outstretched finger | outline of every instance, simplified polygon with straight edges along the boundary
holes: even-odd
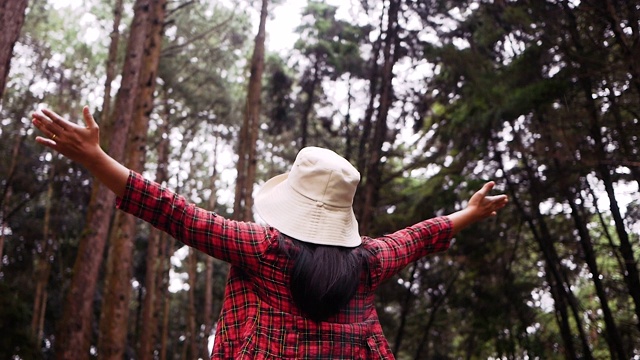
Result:
[[[52,139],[40,136],[37,136],[35,140],[39,143],[55,150],[56,150],[57,143],[53,140]]]
[[[68,130],[72,123],[69,122],[56,113],[50,110],[46,109],[42,109],[42,111],[51,121],[64,130]]]
[[[95,120],[90,111],[88,106],[84,106],[83,109],[83,115],[85,123],[88,129],[89,128],[93,128],[98,127],[98,126]]]
[[[490,181],[486,183],[485,183],[483,187],[478,191],[478,193],[484,196],[485,196],[492,190],[495,185],[495,182],[491,181]]]
[[[508,198],[507,195],[501,194],[503,195],[500,195],[486,196],[486,199],[492,202],[506,202]]]
[[[51,122],[44,114],[34,113],[32,117],[32,122],[36,128],[42,132],[46,136],[52,139],[56,137],[59,132],[63,131],[61,127]]]

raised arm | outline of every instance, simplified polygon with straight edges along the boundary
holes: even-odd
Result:
[[[72,160],[84,166],[101,182],[117,195],[121,197],[124,195],[127,181],[130,172],[128,168],[119,163],[102,150],[99,144],[99,128],[86,105],[83,109],[84,127],[66,120],[54,112],[47,109],[32,114],[32,123],[45,135],[36,137],[36,141],[62,154]]]
[[[483,187],[472,196],[466,208],[464,209],[448,215],[453,225],[452,234],[455,235],[461,230],[476,222],[480,221],[486,218],[496,215],[497,211],[504,207],[508,201],[508,197],[505,195],[487,196],[496,184],[492,181],[486,183]]]
[[[488,182],[472,196],[466,208],[449,215],[426,220],[406,228],[373,240],[369,243],[372,250],[380,264],[380,271],[376,272],[374,276],[377,280],[374,285],[394,275],[409,264],[426,255],[447,250],[450,245],[450,241],[453,236],[463,229],[474,223],[495,215],[497,211],[505,206],[508,202],[507,195],[487,196],[496,183]]]

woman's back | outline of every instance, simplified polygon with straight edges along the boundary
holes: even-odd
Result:
[[[217,323],[212,358],[237,359],[389,359],[393,356],[385,339],[374,307],[373,292],[381,282],[395,274],[407,265],[430,253],[446,250],[454,233],[471,224],[494,214],[508,202],[507,196],[486,196],[495,184],[490,182],[472,196],[466,208],[446,216],[427,220],[380,238],[372,239],[360,236],[352,205],[360,174],[347,160],[328,149],[306,148],[299,152],[290,172],[272,178],[262,187],[255,200],[256,210],[270,227],[254,223],[229,220],[198,207],[172,192],[128,169],[106,154],[99,145],[99,128],[86,107],[83,111],[86,128],[68,121],[48,110],[33,114],[33,124],[48,137],[36,137],[37,141],[84,165],[105,185],[118,196],[118,207],[148,222],[186,244],[231,264],[221,315]],[[360,276],[340,276],[351,272],[339,268],[345,264],[317,259],[315,264],[298,266],[287,247],[279,244],[284,234],[309,244],[354,248],[367,260],[349,263],[361,269]],[[315,301],[314,292],[324,299]],[[314,306],[324,307],[315,314]],[[332,308],[332,300],[340,303]],[[337,269],[322,267],[336,265]],[[356,292],[351,291],[357,281]],[[333,287],[332,278],[338,286]]]
[[[374,304],[373,294],[378,285],[412,262],[430,253],[446,250],[450,243],[452,224],[446,216],[430,219],[383,237],[374,239],[363,237],[359,248],[367,257],[356,294],[339,313],[322,322],[313,321],[296,306],[290,291],[290,281],[293,265],[290,252],[281,248],[279,240],[283,235],[275,228],[252,223],[229,220],[188,203],[186,199],[132,172],[128,181],[126,194],[117,202],[120,208],[150,223],[186,244],[232,265],[225,291],[222,312],[217,324],[212,358],[232,359],[297,359],[304,358],[359,359],[393,358],[380,326]]]
[[[276,359],[300,359],[304,358],[319,359],[387,359],[392,358],[378,321],[373,299],[373,292],[361,284],[351,301],[338,313],[326,321],[318,322],[311,320],[295,305],[289,290],[287,267],[278,266],[287,264],[286,256],[276,256],[277,260],[269,264],[272,255],[267,252],[263,269],[266,273],[249,273],[237,267],[232,267],[227,284],[221,317],[218,324],[212,358],[255,359],[269,358]]]
[[[227,219],[189,203],[185,198],[146,179],[131,171],[124,194],[117,202],[120,208],[150,223],[186,244],[214,257],[230,263],[231,267],[221,315],[217,325],[212,358],[272,358],[276,359],[327,358],[371,359],[392,357],[378,320],[373,299],[373,292],[381,282],[397,273],[409,264],[428,254],[448,249],[452,233],[452,224],[448,217],[440,217],[424,221],[380,238],[359,237],[357,248],[366,258],[361,267],[358,287],[352,298],[337,314],[319,322],[312,319],[297,306],[291,291],[291,278],[294,268],[291,250],[280,245],[283,235],[275,228],[251,222],[241,222]]]

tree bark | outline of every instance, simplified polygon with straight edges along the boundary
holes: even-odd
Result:
[[[168,289],[169,283],[169,275],[171,267],[171,263],[170,259],[173,254],[173,250],[175,243],[175,239],[163,233],[163,237],[167,239],[165,247],[163,275],[163,279],[165,279],[164,285],[162,290],[164,296],[162,296],[163,303],[162,312],[162,328],[159,360],[167,360],[167,353],[169,338],[169,326],[170,304],[170,293]]]
[[[198,334],[196,312],[195,296],[197,281],[197,258],[198,254],[194,248],[189,248],[189,253],[186,262],[188,277],[188,282],[189,288],[188,293],[187,316],[187,324],[185,346],[185,350],[189,356],[183,358],[196,359],[199,355],[197,343]]]
[[[344,120],[344,126],[345,148],[345,152],[344,157],[349,161],[351,161],[353,151],[351,126],[351,116],[353,97],[352,93],[352,89],[351,74],[349,74],[347,89],[347,105],[346,114]]]
[[[307,98],[303,109],[300,127],[301,127],[300,145],[300,149],[301,149],[307,146],[308,134],[309,123],[310,115],[312,111],[315,99],[315,95],[316,89],[320,82],[319,67],[319,61],[316,57],[313,67],[312,79],[306,90]]]
[[[458,269],[447,285],[444,292],[442,296],[438,297],[433,301],[433,305],[429,314],[429,318],[422,331],[422,337],[420,342],[416,350],[414,357],[415,360],[422,359],[420,358],[430,358],[429,353],[429,334],[434,323],[436,318],[436,316],[440,307],[448,296],[455,282],[462,272]],[[423,357],[422,354],[423,350],[425,352],[425,356]]]
[[[573,341],[573,337],[569,321],[569,316],[567,310],[567,302],[566,297],[563,293],[561,286],[558,282],[554,275],[554,270],[551,268],[549,260],[545,260],[545,278],[549,285],[549,291],[554,301],[554,314],[559,327],[564,347],[562,352],[566,360],[578,359],[577,354]]]
[[[25,19],[25,11],[28,4],[28,0],[0,0],[0,102],[1,104],[10,68],[11,58],[12,60],[14,46],[18,39]]]
[[[418,262],[414,262],[412,266],[411,272],[408,278],[409,286],[406,288],[404,296],[402,300],[402,305],[400,311],[400,323],[398,327],[395,338],[393,351],[394,357],[398,358],[398,354],[404,337],[406,322],[408,316],[411,309],[411,301],[413,297],[412,288],[415,280],[415,276],[418,266]]]
[[[101,266],[111,218],[114,212],[113,204],[116,196],[103,185],[97,182],[94,185],[85,227],[80,243],[69,290],[67,294],[61,322],[57,332],[55,350],[57,359],[83,360],[88,358],[92,334],[91,327],[94,297],[99,270]],[[146,35],[145,24],[149,15],[149,0],[137,0],[128,43],[121,84],[116,100],[116,111],[113,116],[113,132],[109,134],[110,140],[108,152],[116,161],[123,162],[124,150],[138,92],[138,85],[143,56],[143,46]]]
[[[380,103],[375,125],[374,130],[373,137],[369,151],[370,156],[366,166],[366,178],[364,186],[364,204],[360,219],[360,228],[363,232],[368,229],[372,220],[375,208],[378,202],[379,192],[382,180],[382,164],[383,152],[382,148],[387,138],[387,117],[393,101],[393,68],[396,62],[395,50],[397,38],[398,16],[401,0],[390,0],[388,11],[388,20],[385,40],[383,51],[384,64],[382,69]]]
[[[625,268],[624,261],[621,257],[609,229],[607,222],[604,218],[597,204],[598,198],[590,184],[587,183],[586,186],[588,192],[592,200],[593,205],[599,221],[604,237],[606,238],[612,253],[616,259],[618,265],[621,272],[623,273]],[[624,278],[624,274],[622,274]]]
[[[205,282],[204,305],[203,313],[204,337],[203,346],[200,355],[203,359],[208,359],[211,353],[208,348],[208,338],[212,335],[213,321],[213,266],[214,258],[210,256],[205,256]],[[216,186],[215,182],[217,178],[217,164],[218,154],[217,150],[218,146],[218,135],[215,134],[213,157],[212,174],[210,178],[210,186],[211,194],[208,200],[208,210],[215,211],[217,199],[216,196]]]
[[[621,19],[613,1],[611,0],[595,0],[596,6],[601,6],[601,9],[609,23],[611,31],[615,34],[614,38],[621,48],[623,57],[632,76],[632,80],[638,92],[640,92],[640,65],[637,60],[640,50],[639,42],[640,36],[637,31],[638,9],[631,6],[628,7],[630,19]],[[621,26],[625,20],[628,20],[629,25],[633,30],[631,35],[627,36]]]
[[[606,290],[600,278],[601,274],[598,268],[595,251],[593,248],[592,240],[587,226],[578,209],[574,195],[570,190],[565,188],[563,191],[572,210],[571,215],[573,219],[580,238],[580,244],[584,252],[586,262],[592,275],[592,280],[599,300],[601,305],[602,314],[606,325],[605,332],[605,339],[609,347],[610,353],[612,359],[626,360],[627,359],[620,335],[613,316],[607,297]]]
[[[98,345],[98,352],[103,359],[109,359],[118,360],[123,358],[127,340],[132,271],[133,251],[136,228],[136,222],[133,216],[119,211],[115,217],[114,225],[111,234],[110,244],[107,262],[103,308],[101,312],[100,327],[100,337]],[[148,14],[143,25],[145,36],[142,46],[144,50],[140,72],[137,97],[133,110],[132,127],[129,138],[126,166],[134,171],[142,172],[144,167],[149,117],[153,109],[154,93],[163,35],[163,28],[166,9],[166,0],[151,0],[148,5]]]
[[[606,190],[610,203],[611,214],[614,220],[616,230],[620,243],[619,249],[624,261],[625,268],[623,272],[624,279],[634,303],[634,308],[636,316],[636,327],[640,328],[640,274],[638,270],[638,266],[634,254],[634,250],[625,227],[615,195],[609,167],[601,164],[598,168]]]
[[[372,121],[379,90],[379,85],[380,71],[378,62],[380,54],[380,48],[382,45],[382,32],[373,44],[371,64],[370,66],[371,70],[369,74],[369,100],[362,122],[362,128],[358,145],[358,149],[356,167],[361,173],[363,180],[367,178],[366,169],[366,165],[368,161],[368,154],[367,150],[370,143]],[[355,206],[359,218],[362,218],[362,212],[363,204],[356,203]],[[382,28],[384,21],[384,10],[380,17],[379,27]]]
[[[161,287],[158,283],[161,278],[162,272],[160,271],[162,267],[161,258],[159,254],[162,241],[162,234],[160,230],[151,227],[149,237],[146,258],[145,293],[143,301],[143,311],[141,329],[138,352],[138,360],[150,360],[154,358],[154,352],[156,345],[157,329],[159,313],[158,303]],[[167,167],[168,163],[169,143],[169,136],[161,138],[158,147],[158,161],[156,175],[156,182],[161,184],[168,180]],[[169,129],[169,121],[168,104],[164,104],[166,113],[164,119],[161,134],[167,134]]]
[[[18,157],[21,145],[22,145],[27,135],[22,136],[18,135],[15,140],[11,154],[11,159],[8,171],[5,175],[6,179],[5,185],[2,190],[2,196],[0,196],[0,268],[2,267],[2,263],[5,233],[5,224],[7,220],[9,212],[8,205],[11,194],[12,183],[18,162]]]
[[[203,359],[209,359],[211,352],[208,346],[208,342],[209,338],[212,334],[213,324],[213,294],[212,296],[213,288],[213,266],[214,258],[210,256],[205,256],[205,285],[204,304],[203,315],[204,333],[203,346],[200,355]]]
[[[256,145],[259,131],[261,103],[262,76],[264,68],[264,60],[267,12],[269,0],[262,0],[259,29],[256,38],[251,63],[251,71],[248,88],[243,124],[240,132],[237,171],[237,176],[234,205],[234,211],[233,218],[246,221],[253,219],[252,209],[253,201],[252,191],[256,176],[257,156],[256,151]]]
[[[583,94],[587,113],[589,117],[589,134],[596,143],[594,148],[596,156],[601,162],[596,168],[597,173],[604,184],[610,203],[610,208],[620,243],[620,252],[624,260],[625,267],[624,279],[634,303],[634,309],[636,316],[636,327],[640,330],[640,274],[634,254],[634,250],[625,227],[624,220],[621,215],[615,193],[610,167],[602,161],[606,159],[606,153],[605,149],[607,138],[602,136],[600,118],[598,107],[593,98],[594,88],[590,72],[592,67],[582,59],[588,58],[580,37],[575,15],[566,3],[562,3],[569,24],[568,29],[572,43],[568,45],[575,47],[575,55],[569,57],[581,66],[577,70],[579,75],[578,82]],[[618,36],[620,41],[624,40]],[[640,84],[638,88],[640,92]],[[609,0],[606,1],[611,4]]]
[[[51,215],[51,210],[53,198],[54,167],[51,166],[49,176],[49,180],[46,201],[41,248],[41,252],[35,254],[35,261],[34,268],[35,282],[34,301],[31,326],[32,331],[36,339],[36,344],[40,344],[43,337],[44,320],[48,294],[47,289],[47,285],[51,270],[51,258],[54,252],[54,240],[55,234],[53,234],[50,227]]]
[[[119,29],[122,17],[123,7],[123,0],[116,0],[113,11],[114,17],[112,31],[110,35],[110,42],[106,66],[106,74],[103,103],[102,111],[101,112],[103,121],[101,126],[105,131],[105,133],[111,133],[111,129],[112,125],[109,120],[111,120],[111,93],[112,83],[115,75],[120,37]],[[103,145],[108,145],[108,139],[102,139]]]
[[[576,359],[577,355],[573,342],[573,338],[569,324],[569,320],[566,308],[566,295],[564,291],[564,282],[560,281],[561,277],[558,270],[555,266],[557,257],[553,244],[550,240],[545,241],[536,226],[533,216],[526,211],[515,191],[516,187],[512,182],[508,176],[505,176],[507,187],[511,194],[510,199],[516,207],[527,224],[542,253],[545,264],[545,277],[549,286],[549,290],[554,300],[554,308],[556,318],[564,346],[564,355],[567,360]],[[504,167],[501,161],[502,155],[496,152],[495,159],[500,165],[501,170],[504,172]],[[531,208],[539,206],[538,201],[532,201]]]
[[[543,216],[540,211],[540,205],[541,201],[540,196],[542,186],[538,180],[532,167],[525,158],[522,162],[530,180],[529,184],[532,201],[531,209],[533,222],[528,222],[533,232],[535,230],[534,236],[538,241],[545,258],[547,267],[551,272],[550,284],[556,283],[555,290],[558,295],[558,300],[564,303],[560,306],[569,306],[575,322],[578,334],[582,347],[582,358],[587,359],[594,359],[585,332],[583,324],[583,318],[579,310],[581,308],[571,288],[571,285],[554,245],[553,237]],[[564,322],[569,320],[563,318],[563,326],[567,326]]]

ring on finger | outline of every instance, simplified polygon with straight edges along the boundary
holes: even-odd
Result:
[[[55,140],[56,136],[56,134],[53,134],[51,138],[53,140]]]

